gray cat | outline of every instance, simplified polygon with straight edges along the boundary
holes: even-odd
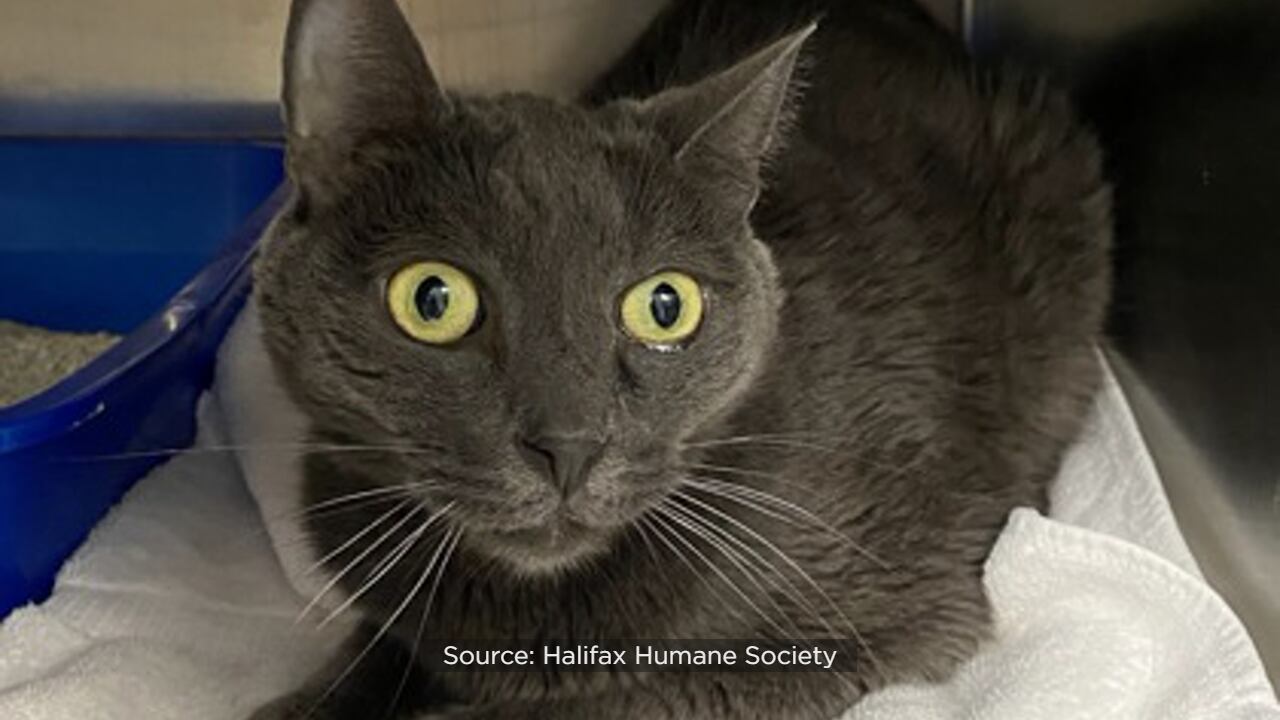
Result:
[[[273,228],[258,265],[256,298],[270,360],[309,428],[301,491],[311,512],[302,529],[330,585],[366,625],[312,682],[253,717],[678,718],[830,718],[887,683],[943,679],[983,641],[990,621],[981,568],[1011,508],[1043,505],[1061,456],[1079,429],[1099,375],[1095,352],[1109,289],[1109,196],[1095,145],[1059,96],[1032,82],[983,74],[908,0],[782,3],[679,0],[578,105],[518,94],[476,99],[442,91],[393,0],[295,0],[288,33],[284,96],[294,197]],[[428,672],[418,660],[425,640],[588,643],[623,638],[832,638],[851,645],[858,662],[831,673]]]

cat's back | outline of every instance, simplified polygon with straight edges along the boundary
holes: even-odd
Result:
[[[823,407],[818,424],[884,447],[906,438],[932,437],[972,448],[975,472],[991,472],[1012,479],[1018,502],[1038,501],[1064,447],[1076,436],[1097,380],[1096,348],[1109,295],[1110,198],[1095,140],[1076,120],[1064,97],[1032,78],[977,70],[949,37],[906,3],[862,2],[859,10],[831,13],[813,49],[806,94],[789,144],[778,155],[753,222],[775,258],[788,299],[771,383],[774,393]],[[885,429],[871,439],[865,433],[878,426]]]
[[[1014,86],[983,93],[958,74],[938,81],[956,98],[949,119],[938,116],[939,95],[906,77],[899,88],[844,86],[844,96],[828,98],[830,114],[807,110],[789,146],[775,159],[769,186],[753,216],[753,224],[773,255],[786,296],[775,354],[755,400],[744,409],[739,432],[811,432],[814,437],[840,437],[879,465],[902,468],[904,460],[939,440],[969,449],[973,473],[991,473],[1013,481],[1011,502],[1039,504],[1063,450],[1078,432],[1099,376],[1096,355],[1109,294],[1109,196],[1093,140],[1075,124],[1057,98]]]

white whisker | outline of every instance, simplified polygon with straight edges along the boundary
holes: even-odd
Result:
[[[744,435],[725,437],[702,441],[684,442],[682,447],[691,448],[710,448],[741,445],[764,446],[769,446],[836,452],[835,448],[796,438],[796,436],[778,434],[774,435],[761,434],[759,435]],[[815,433],[810,436],[823,437]]]
[[[794,525],[799,525],[796,518],[783,515],[779,512],[762,506],[760,503],[766,503],[791,512],[803,520],[825,531],[883,569],[890,569],[889,564],[865,547],[827,521],[808,509],[774,494],[759,489],[726,482],[716,478],[696,476],[686,480],[685,485],[732,501],[766,515]]]
[[[736,518],[709,504],[687,494],[680,494],[681,498],[696,505],[728,522],[749,535],[779,557],[785,563],[819,595],[836,613],[848,628],[854,637],[868,654],[869,659],[879,667],[880,664],[870,646],[843,610],[804,568],[789,555],[766,537]]]
[[[685,553],[673,544],[667,535],[674,532],[665,523],[661,526],[657,524],[657,518],[642,517],[638,521],[649,527],[655,537],[677,557],[689,570],[696,578],[700,579],[726,610],[734,615],[743,622],[748,622],[735,605],[727,600],[704,573],[695,566]]]
[[[418,626],[413,646],[406,667],[390,705],[390,710],[394,710],[395,706],[402,694],[416,662],[423,633],[426,625],[447,564],[456,548],[462,533],[459,529],[450,529],[447,534],[444,542],[439,545],[428,566],[428,573],[439,562],[438,568],[435,572],[435,578],[428,592]],[[441,551],[444,555],[441,560]]]
[[[415,481],[391,486],[384,486],[346,494],[308,505],[302,508],[268,518],[268,523],[284,519],[298,519],[315,514],[327,509],[354,503],[355,501],[386,496],[392,496],[425,486],[422,482]]]
[[[412,501],[406,497],[390,510],[377,518],[329,553],[319,559],[307,569],[307,574],[312,574],[351,547],[366,535],[374,530],[393,515],[404,508]]]
[[[428,563],[413,586],[393,612],[381,626],[370,641],[352,661],[342,673],[332,682],[326,692],[317,699],[306,715],[309,716],[324,703],[327,698],[332,694],[386,634],[402,615],[418,594],[427,581],[431,573],[432,565]],[[440,547],[448,542],[453,531],[447,533],[441,541]]]
[[[377,548],[383,544],[412,518],[423,509],[421,506],[415,505],[398,521],[389,529],[362,551],[339,572],[334,575],[316,594],[299,614],[295,622],[299,622],[315,608],[326,594],[336,586],[338,582],[357,566]]]
[[[782,590],[805,611],[833,637],[837,635],[834,628],[817,612],[817,608],[811,603],[784,572],[738,536],[719,526],[705,518],[699,517],[700,521],[752,555],[761,566],[775,574],[785,586]],[[675,497],[682,499],[691,499],[681,493],[677,493]],[[686,508],[686,512],[695,515],[696,508]]]
[[[454,503],[450,502],[431,515],[415,530],[411,533],[371,572],[371,576],[349,597],[328,615],[318,626],[322,628],[326,626],[349,608],[371,589],[405,556],[412,550],[414,546],[434,523],[446,514],[453,507]]]
[[[786,633],[767,612],[766,612],[736,583],[717,565],[708,558],[693,543],[678,532],[670,528],[675,539],[682,543],[685,547],[697,557],[733,591],[741,600],[764,620],[776,629],[781,637],[785,637]],[[654,517],[655,521],[666,524],[662,518],[666,518],[678,526],[689,527],[662,505],[655,507],[655,512],[662,517]]]
[[[237,452],[246,450],[289,451],[299,451],[303,454],[334,453],[362,453],[434,454],[440,451],[432,448],[412,445],[389,445],[345,444],[295,442],[293,443],[261,443],[158,448],[109,454],[62,457],[58,462],[77,462],[119,461],[191,454],[208,454]]]
[[[754,567],[749,566],[747,559],[709,530],[720,531],[722,530],[688,510],[672,505],[667,505],[667,510],[685,518],[688,528],[727,558],[768,601],[776,612],[785,620],[790,621],[798,639],[803,633],[799,626],[778,604],[772,593],[759,583],[762,578],[776,588],[774,581]],[[779,637],[789,637],[789,633],[771,619],[766,619],[779,633]]]
[[[700,463],[690,463],[689,467],[702,470],[721,472],[732,474],[737,474],[746,477],[752,477],[764,479],[773,479],[777,477],[776,473],[772,473],[756,470],[729,466]]]
[[[739,537],[707,519],[699,516],[692,508],[682,508],[690,518],[695,519],[709,530],[713,531],[742,549],[753,557],[760,566],[753,569],[773,587],[779,590],[820,625],[834,639],[837,635],[835,630],[808,600],[784,572]],[[797,622],[783,613],[797,631],[797,638],[804,635]],[[847,687],[854,687],[853,683],[843,676],[837,675]],[[775,575],[782,584],[760,570],[759,567]],[[770,602],[782,613],[781,609],[770,595]],[[678,493],[676,497],[684,497]],[[675,508],[674,504],[667,507]]]

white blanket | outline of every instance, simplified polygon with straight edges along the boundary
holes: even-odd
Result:
[[[1084,436],[1070,454],[1056,483],[1050,519],[1026,509],[1014,512],[988,563],[986,581],[996,614],[995,640],[944,686],[899,686],[872,696],[845,715],[849,719],[940,718],[1035,720],[1053,718],[1236,718],[1280,719],[1280,711],[1248,635],[1226,605],[1204,582],[1174,525],[1168,505],[1118,387],[1108,379]],[[51,600],[16,612],[0,625],[0,719],[10,720],[238,720],[260,702],[300,683],[347,630],[333,625],[324,634],[293,622],[304,602],[287,581],[233,456],[215,449],[228,441],[221,429],[228,411],[206,397],[196,451],[177,457],[140,482],[63,570]]]

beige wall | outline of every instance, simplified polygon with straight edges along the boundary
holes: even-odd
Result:
[[[123,97],[136,100],[272,101],[278,93],[279,56],[288,0],[0,0],[0,97],[76,100]],[[524,88],[564,95],[574,91],[639,33],[665,0],[400,0],[446,84],[474,89]],[[959,0],[921,0],[943,17],[952,20]]]
[[[238,101],[268,101],[278,94],[279,56],[288,0],[0,0],[0,93],[6,96],[72,98],[124,96],[135,99]],[[445,83],[477,89],[526,88],[561,94],[572,92],[638,33],[662,4],[659,0],[401,0]]]

